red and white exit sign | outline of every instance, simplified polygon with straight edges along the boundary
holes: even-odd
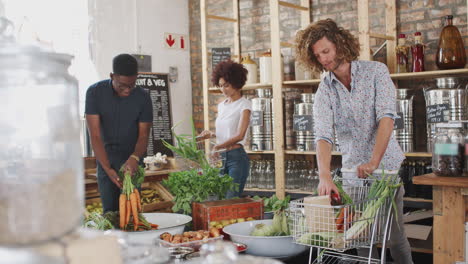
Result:
[[[165,33],[164,40],[164,46],[169,49],[176,49],[183,50],[187,50],[188,44],[188,39],[187,35],[178,34],[170,33]]]

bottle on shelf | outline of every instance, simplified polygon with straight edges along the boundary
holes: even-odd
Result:
[[[421,32],[417,32],[414,34],[414,38],[415,42],[411,47],[412,59],[412,66],[411,71],[414,72],[420,72],[425,71],[424,66],[424,44],[422,43],[422,39]]]
[[[243,57],[242,62],[243,66],[247,69],[248,72],[247,77],[246,84],[253,84],[258,83],[257,74],[257,64],[251,59],[250,55],[245,56],[247,57]]]
[[[398,40],[398,44],[396,48],[397,64],[397,72],[400,73],[405,73],[409,72],[409,46],[407,46],[406,41],[406,35],[404,34],[399,34]]]
[[[466,63],[466,56],[464,44],[459,31],[457,27],[453,25],[453,16],[448,14],[445,18],[445,25],[441,32],[437,49],[436,56],[436,64],[439,69],[453,69],[464,68]]]

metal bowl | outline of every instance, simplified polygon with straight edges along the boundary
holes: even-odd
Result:
[[[293,239],[292,236],[274,236],[270,237],[260,236],[250,236],[250,234],[257,224],[262,224],[271,225],[273,220],[257,220],[255,221],[251,221],[233,224],[227,226],[223,228],[224,232],[230,235],[231,240],[236,243],[241,243],[247,246],[245,253],[251,255],[275,258],[285,258],[297,255],[307,249],[307,247],[293,243]]]
[[[138,231],[132,232],[126,232],[127,240],[130,243],[146,243],[150,244],[153,243],[154,239],[159,237],[162,233],[167,232],[173,234],[179,234],[183,233],[186,224],[192,221],[192,217],[185,215],[181,214],[169,213],[143,213],[148,222],[155,224],[159,226],[157,230]]]

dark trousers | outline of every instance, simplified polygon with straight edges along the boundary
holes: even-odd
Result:
[[[119,211],[119,196],[122,190],[116,186],[110,179],[107,174],[104,170],[98,161],[97,168],[97,174],[98,186],[103,207],[103,213],[110,211]],[[127,152],[123,152],[106,147],[106,152],[110,163],[112,168],[118,173],[122,165],[125,163],[129,156]]]

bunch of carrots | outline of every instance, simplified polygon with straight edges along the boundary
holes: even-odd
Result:
[[[131,175],[129,172],[125,172],[124,176],[122,192],[119,198],[119,225],[120,229],[125,230],[131,230],[132,226],[134,231],[141,231],[146,230],[157,229],[158,225],[147,222],[143,215],[140,213],[142,210],[141,197],[139,192],[132,182]]]

